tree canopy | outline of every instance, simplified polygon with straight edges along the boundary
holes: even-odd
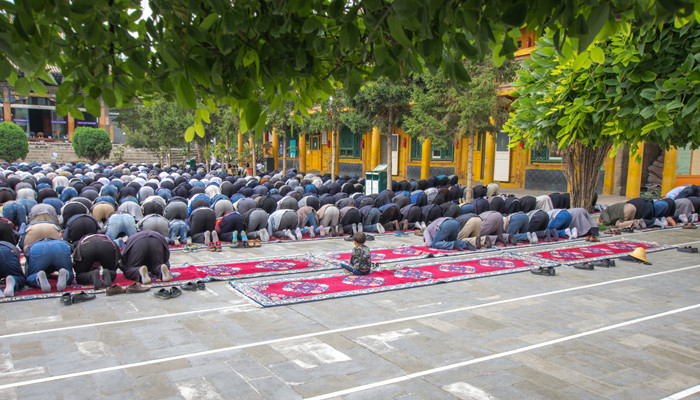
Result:
[[[470,79],[462,58],[479,59],[491,51],[497,63],[513,55],[520,26],[541,32],[545,27],[553,32],[553,44],[566,56],[585,49],[598,37],[606,37],[629,27],[627,20],[652,21],[675,14],[679,26],[700,17],[700,2],[688,0],[593,1],[589,0],[542,1],[538,0],[476,0],[467,2],[404,0],[364,0],[349,2],[342,0],[252,0],[228,1],[148,0],[152,15],[144,16],[140,0],[55,0],[48,3],[39,1],[1,2],[0,7],[0,41],[4,46],[0,58],[0,80],[8,80],[20,94],[47,92],[42,82],[55,83],[45,66],[59,67],[63,75],[56,95],[58,113],[81,116],[78,106],[97,116],[101,98],[108,107],[124,106],[137,97],[161,95],[167,100],[175,100],[182,108],[199,109],[187,138],[205,133],[201,121],[207,122],[217,103],[224,102],[241,112],[241,129],[262,131],[264,125],[261,98],[274,109],[282,107],[284,100],[292,100],[301,114],[332,94],[335,86],[341,84],[352,97],[365,82],[384,77],[396,81],[409,74],[441,70],[455,82],[465,83]]]
[[[74,130],[72,145],[77,156],[87,158],[91,163],[95,163],[100,159],[108,158],[112,149],[112,145],[109,134],[104,129],[84,127],[79,127]]]

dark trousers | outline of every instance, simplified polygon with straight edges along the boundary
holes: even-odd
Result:
[[[73,267],[76,275],[77,282],[81,284],[92,284],[91,272],[100,268],[100,265],[104,269],[104,273],[109,273],[113,281],[116,277],[117,273],[118,252],[115,249],[116,244],[105,236],[90,237],[79,243],[74,253],[80,253],[80,261],[74,261]]]

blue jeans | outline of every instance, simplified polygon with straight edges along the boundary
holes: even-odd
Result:
[[[460,209],[460,215],[466,214],[469,213],[474,213],[475,211],[473,204],[469,203],[468,204],[464,204]]]
[[[127,236],[131,236],[137,232],[137,226],[133,216],[126,214],[114,214],[109,218],[106,229],[105,234],[107,236],[115,242],[120,233],[124,233]]]
[[[71,249],[69,244],[65,241],[53,239],[43,239],[30,245],[26,252],[27,261],[25,274],[28,285],[36,288],[40,287],[37,281],[37,272],[44,271],[48,274],[55,271],[59,271],[65,268],[69,273],[67,281],[68,286],[72,283],[74,276],[72,266]]]
[[[660,201],[655,201],[653,205],[654,205],[655,217],[661,217],[665,216],[668,211],[668,204],[667,202],[658,200]]]
[[[550,220],[547,229],[552,229],[557,230],[559,236],[565,236],[565,228],[568,228],[572,220],[571,214],[567,210],[562,210],[556,215],[554,219]]]
[[[466,242],[457,239],[460,228],[459,222],[453,219],[449,219],[442,222],[442,224],[438,227],[431,246],[430,247],[438,249],[452,250],[454,249],[461,250],[466,247]]]
[[[4,278],[11,275],[14,278],[15,282],[14,292],[17,293],[24,287],[26,280],[20,264],[19,251],[16,247],[6,242],[0,242],[0,277]]]
[[[527,234],[529,227],[529,218],[526,214],[522,212],[518,212],[511,215],[510,219],[510,223],[508,228],[506,232],[507,234],[514,235],[517,240],[523,241],[527,240]]]
[[[379,223],[380,218],[381,214],[380,210],[377,208],[371,208],[363,222],[363,231],[368,232],[377,232],[376,224]]]
[[[110,196],[100,196],[99,195],[93,203],[93,204],[97,204],[100,202],[106,202],[110,204],[116,208],[116,202],[114,198]]]
[[[178,237],[181,243],[186,244],[188,237],[188,228],[187,223],[183,220],[172,220],[169,225],[169,240],[172,245],[175,241]]]
[[[2,211],[3,217],[9,220],[14,224],[17,230],[22,224],[26,224],[27,220],[27,212],[25,208],[22,204],[13,202],[5,205]]]
[[[354,275],[367,275],[372,271],[363,272],[357,269],[356,269],[349,264],[341,261],[340,266],[345,269]]]

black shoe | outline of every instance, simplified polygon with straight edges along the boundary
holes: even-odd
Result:
[[[170,296],[170,298],[174,298],[179,296],[183,293],[182,292],[178,287],[175,286],[171,288],[169,292]]]
[[[477,236],[475,242],[475,246],[476,250],[482,249],[481,248],[481,237],[479,236]]]
[[[206,289],[205,282],[200,280],[196,281],[195,283],[198,290],[204,290]]]
[[[484,240],[484,247],[488,249],[492,247],[493,245],[489,236],[485,236],[483,240]]]
[[[156,297],[163,299],[170,299],[171,295],[169,290],[165,288],[161,288],[161,289],[155,292],[154,295]]]
[[[366,240],[369,241],[374,241],[375,239],[376,238],[372,235],[368,234],[366,234]]]
[[[94,300],[97,297],[93,294],[89,294],[83,291],[80,292],[71,296],[72,302],[73,303],[85,302],[86,301]]]
[[[182,290],[189,291],[194,291],[198,290],[197,285],[194,281],[190,281],[185,284],[181,285]]]
[[[592,264],[586,263],[582,263],[584,264],[576,264],[575,263],[574,268],[584,270],[594,270],[594,266]]]
[[[602,267],[607,268],[616,266],[614,260],[607,259],[603,259],[603,260],[594,261],[588,263],[594,266]]]
[[[551,229],[551,234],[552,240],[556,242],[559,241],[559,236],[557,230],[553,229]]]
[[[496,239],[496,243],[502,243],[504,246],[507,245],[506,240],[503,234],[498,234]]]
[[[61,303],[67,306],[72,304],[72,297],[70,293],[64,293],[61,297],[60,299]]]
[[[108,288],[112,286],[112,282],[111,271],[103,268],[102,272],[103,276],[103,284],[105,288]]]
[[[352,236],[348,236],[343,238],[345,239],[343,240],[348,241],[352,241],[354,240]]]
[[[546,267],[544,268],[540,267],[540,268],[532,270],[530,270],[531,273],[537,275],[550,276],[554,276],[556,272],[554,268],[552,267]]]

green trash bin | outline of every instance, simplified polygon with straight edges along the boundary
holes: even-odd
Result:
[[[367,171],[365,174],[365,195],[377,194],[388,188],[387,187],[387,164],[379,164],[375,169],[371,171]]]
[[[189,159],[187,163],[188,163],[189,167],[196,171],[197,167],[197,164],[195,159]]]

